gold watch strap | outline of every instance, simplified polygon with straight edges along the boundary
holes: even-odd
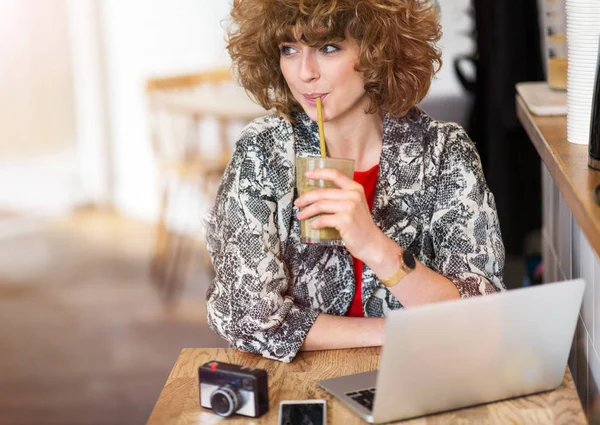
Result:
[[[380,280],[388,288],[392,287],[401,281],[403,277],[412,270],[407,268],[403,260],[403,249],[398,256],[400,262],[400,266],[394,274],[387,278]]]

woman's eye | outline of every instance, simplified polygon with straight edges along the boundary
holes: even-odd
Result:
[[[340,50],[338,46],[331,44],[326,44],[328,45],[324,45],[321,49],[322,52],[327,54],[336,52],[336,51]]]
[[[286,45],[282,45],[281,47],[280,45],[280,51],[282,55],[286,56],[291,54],[295,51],[293,47],[291,46]]]

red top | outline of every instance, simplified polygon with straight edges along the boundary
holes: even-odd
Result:
[[[362,278],[363,262],[353,257],[353,266],[356,285],[356,289],[354,297],[349,309],[346,315],[353,317],[364,317],[362,306]],[[374,165],[370,170],[354,173],[354,180],[363,186],[370,210],[372,210],[378,173],[378,165]]]

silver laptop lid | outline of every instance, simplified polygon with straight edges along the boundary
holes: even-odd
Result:
[[[377,381],[377,391],[372,417],[376,423],[402,419],[533,393],[557,387],[562,382],[586,283],[581,279],[514,290],[497,294],[394,311],[387,317],[384,342]]]

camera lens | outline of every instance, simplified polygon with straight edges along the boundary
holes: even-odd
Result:
[[[211,407],[214,412],[222,417],[226,417],[230,416],[238,410],[240,398],[234,388],[228,385],[225,386],[217,389],[211,395]]]

